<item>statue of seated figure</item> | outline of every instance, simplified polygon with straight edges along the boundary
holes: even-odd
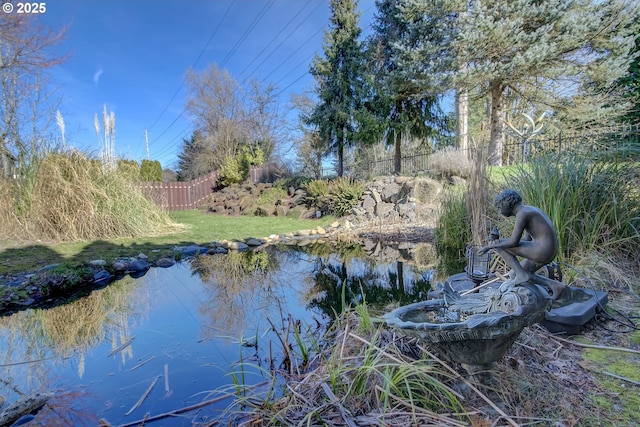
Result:
[[[555,227],[546,214],[536,207],[523,204],[521,196],[515,190],[506,190],[495,197],[495,205],[505,217],[515,216],[515,225],[511,237],[496,240],[481,248],[478,253],[481,255],[493,249],[498,255],[502,257],[510,268],[509,279],[502,284],[500,290],[505,291],[511,287],[529,281],[545,286],[550,290],[553,299],[557,299],[567,285],[560,282],[534,273],[539,269],[554,260],[558,250],[558,241]],[[517,257],[524,258],[520,263]]]

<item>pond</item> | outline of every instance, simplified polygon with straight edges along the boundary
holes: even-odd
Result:
[[[310,337],[322,330],[342,308],[344,302],[366,301],[373,307],[382,307],[393,302],[410,303],[425,299],[434,260],[433,250],[428,244],[403,249],[345,243],[340,245],[312,244],[305,246],[269,246],[258,252],[249,251],[215,255],[203,255],[166,269],[154,268],[141,278],[126,277],[73,302],[48,309],[31,309],[0,318],[0,394],[6,397],[7,405],[25,395],[38,392],[55,392],[53,396],[37,415],[37,425],[57,425],[96,426],[102,419],[112,425],[137,425],[136,421],[205,403],[202,407],[164,418],[150,425],[175,426],[209,425],[216,420],[238,421],[241,408],[233,407],[235,392],[243,387],[253,387],[250,392],[279,394],[265,385],[274,370],[291,370],[302,363],[310,344],[295,337]]]

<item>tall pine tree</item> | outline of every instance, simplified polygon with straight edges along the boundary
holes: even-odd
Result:
[[[363,51],[359,38],[361,31],[358,21],[360,15],[356,12],[357,0],[331,0],[330,28],[325,34],[323,45],[324,57],[315,56],[309,72],[316,78],[316,92],[318,103],[309,118],[309,124],[316,125],[320,136],[327,146],[329,152],[336,154],[338,177],[344,174],[344,164],[345,148],[355,145],[357,136],[357,111],[361,109],[363,85],[362,79]]]
[[[410,60],[417,46],[421,46],[428,35],[433,42],[437,39],[431,17],[426,14],[402,14],[403,0],[376,0],[377,12],[372,27],[375,33],[369,40],[370,55],[373,60],[373,71],[375,75],[375,104],[374,114],[378,116],[387,144],[394,146],[394,170],[397,175],[401,172],[402,144],[403,138],[410,135],[419,138],[425,138],[443,130],[444,121],[437,94],[442,93],[441,87],[429,76],[433,75],[428,64],[422,63],[417,67],[403,67],[407,62],[407,54]]]
[[[553,108],[558,109],[570,104],[577,93],[586,82],[604,89],[625,72],[628,66],[629,38],[620,33],[628,19],[635,15],[636,6],[629,7],[623,0],[604,2],[597,0],[472,0],[468,11],[461,20],[458,34],[455,43],[463,47],[460,59],[467,67],[456,75],[465,87],[480,87],[491,96],[489,159],[490,165],[501,165],[504,130],[504,95],[508,88],[519,94],[530,93],[533,86],[539,98],[554,103]]]

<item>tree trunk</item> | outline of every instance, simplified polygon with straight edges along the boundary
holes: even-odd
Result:
[[[344,133],[342,132],[338,137],[338,141],[337,152],[338,158],[337,173],[338,177],[342,177],[344,173],[344,146],[345,148],[344,139]]]
[[[469,114],[468,110],[469,106],[468,90],[464,89],[458,89],[456,95],[457,99],[456,102],[457,124],[458,147],[461,151],[466,152],[470,157],[469,148],[468,119]]]
[[[488,150],[488,164],[492,166],[502,166],[502,162],[503,142],[504,134],[503,130],[504,114],[502,102],[502,98],[504,87],[503,82],[499,80],[491,81],[491,107],[490,130],[490,140]]]
[[[402,136],[401,132],[397,131],[396,130],[395,137],[395,143],[394,166],[394,174],[399,175],[401,172],[401,144]]]

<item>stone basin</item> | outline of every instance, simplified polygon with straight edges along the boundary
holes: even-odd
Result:
[[[481,366],[490,365],[503,357],[525,327],[544,320],[551,303],[549,293],[541,286],[527,283],[501,294],[496,289],[486,288],[477,293],[460,296],[452,304],[444,298],[424,301],[400,307],[384,316],[387,325],[399,330],[402,334],[420,339],[446,359],[471,366]],[[477,301],[488,301],[488,310],[484,313],[474,313],[474,310],[467,311],[463,308],[471,306]]]

